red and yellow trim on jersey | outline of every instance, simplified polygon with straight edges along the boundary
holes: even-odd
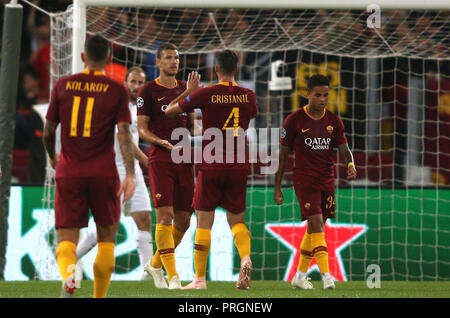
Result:
[[[98,70],[94,70],[94,76],[105,76],[107,75],[103,72]],[[92,70],[86,69],[82,71],[81,74],[84,74],[89,75],[91,71]]]
[[[159,78],[157,78],[154,80],[157,85],[165,88],[170,89],[178,87],[178,82],[175,78],[174,80],[175,82],[175,86],[173,87],[169,87],[162,84],[161,83],[159,80]]]
[[[239,85],[235,82],[220,82],[216,85],[232,86],[237,86]]]
[[[315,118],[309,114],[307,107],[309,105],[305,105],[303,108],[304,112],[312,119],[314,120],[318,120],[322,119],[325,115],[326,111],[326,108],[324,109],[323,114],[319,117],[321,118]]]

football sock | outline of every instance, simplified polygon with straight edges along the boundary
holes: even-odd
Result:
[[[63,281],[67,281],[65,280],[74,273],[75,265],[77,260],[76,253],[76,244],[70,241],[61,241],[58,246],[56,253],[56,258],[60,273]]]
[[[312,251],[318,265],[319,269],[322,275],[323,273],[329,272],[328,253],[324,232],[320,232],[322,233],[310,233],[311,237]]]
[[[313,256],[311,240],[311,235],[305,231],[300,247],[300,254],[298,266],[298,270],[303,273],[307,273],[309,267],[314,255]]]
[[[153,243],[151,233],[148,231],[142,231],[138,230],[136,239],[137,249],[140,261],[142,268],[149,261],[153,254]]]
[[[241,260],[246,256],[250,256],[251,250],[251,239],[250,234],[245,224],[241,223],[240,223],[233,225],[232,231],[234,239],[234,243],[237,249],[240,256]]]
[[[211,230],[207,229],[197,228],[195,236],[194,255],[194,267],[197,278],[202,277],[206,275],[207,262],[208,258],[211,241]]]
[[[110,284],[111,276],[114,270],[115,263],[115,259],[114,250],[115,244],[111,242],[99,242],[97,255],[94,264],[94,298],[104,298],[108,290]]]
[[[172,226],[172,234],[175,248],[178,246],[182,239],[185,233],[177,230],[173,224]],[[152,267],[157,268],[161,268],[162,266],[162,264],[160,256],[158,251],[156,251],[156,252],[152,259]]]
[[[175,254],[174,256],[175,249],[174,240],[172,234],[172,225],[156,224],[155,239],[158,250],[161,260],[162,264],[164,267],[168,276],[169,283],[173,276],[177,276],[178,274],[176,270],[175,259]]]
[[[77,246],[76,252],[77,260],[81,258],[89,252],[97,243],[97,234],[96,230],[91,230],[86,233],[86,234],[80,241]]]

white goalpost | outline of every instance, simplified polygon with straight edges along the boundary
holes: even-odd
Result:
[[[253,89],[258,96],[259,114],[252,128],[280,128],[287,115],[306,104],[306,81],[312,74],[323,74],[330,78],[329,110],[339,114],[344,122],[349,145],[354,153],[359,176],[354,183],[347,182],[344,168],[338,159],[336,171],[336,218],[328,221],[325,232],[330,256],[330,269],[334,278],[341,281],[366,279],[369,264],[380,265],[382,280],[450,280],[450,93],[450,2],[444,0],[312,1],[270,0],[227,1],[205,0],[184,1],[130,0],[75,0],[67,11],[51,14],[51,82],[70,74],[82,71],[81,54],[87,34],[99,34],[110,40],[113,46],[113,62],[106,73],[120,81],[126,69],[133,66],[144,67],[149,81],[157,75],[153,57],[159,44],[169,42],[176,44],[181,56],[180,79],[185,80],[189,71],[200,71],[205,84],[213,83],[214,52],[226,49],[238,51],[241,61],[237,80],[240,85]],[[252,257],[254,264],[254,280],[291,280],[295,271],[305,224],[300,221],[300,210],[292,185],[292,157],[284,180],[285,204],[279,207],[272,201],[274,176],[261,174],[262,162],[252,165],[248,184],[247,223],[252,236]],[[222,211],[217,209],[208,268],[208,280],[235,280],[239,270],[237,251],[233,247],[232,237]],[[54,262],[53,195],[53,174],[48,169],[43,206],[48,218],[38,253],[42,262],[37,267],[37,279],[58,279],[58,274]],[[122,216],[116,252],[117,264],[113,279],[139,280],[137,253],[134,246],[134,223]],[[193,273],[192,250],[195,221],[194,215],[189,231],[176,251],[177,268],[183,280],[191,280]],[[92,278],[93,253],[87,255],[83,267],[85,278]],[[314,262],[310,269],[310,276],[319,277]],[[142,149],[148,149],[149,144],[141,144]]]

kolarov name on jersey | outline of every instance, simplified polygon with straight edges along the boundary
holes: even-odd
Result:
[[[74,90],[87,92],[106,93],[108,90],[110,85],[105,83],[97,82],[93,82],[71,81],[67,81],[65,89],[68,90]]]

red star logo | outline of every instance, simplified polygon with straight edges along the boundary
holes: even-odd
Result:
[[[367,230],[367,226],[363,224],[331,223],[327,221],[324,227],[325,237],[328,250],[330,274],[338,281],[346,281],[347,279],[344,265],[340,255],[340,251],[349,245]],[[300,245],[307,226],[307,221],[299,223],[272,223],[265,226],[266,230],[288,248],[293,252],[289,260],[284,279],[286,281],[291,281],[296,273],[298,265],[300,253]],[[307,272],[309,272],[317,267],[314,257]]]

